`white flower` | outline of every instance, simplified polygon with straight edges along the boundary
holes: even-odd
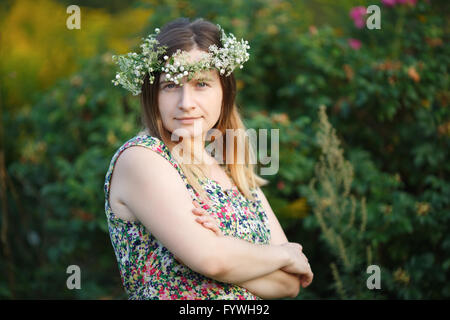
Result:
[[[141,38],[145,42],[140,46],[143,52],[140,54],[133,52],[120,56],[112,55],[113,61],[120,66],[120,74],[116,73],[115,79],[111,81],[116,85],[120,84],[124,88],[130,91],[135,95],[141,93],[140,83],[144,83],[143,76],[149,71],[149,79],[150,83],[154,84],[154,76],[150,73],[164,70],[170,80],[179,84],[178,79],[190,74],[189,70],[195,72],[215,68],[219,70],[221,75],[223,74],[230,75],[235,68],[239,66],[242,70],[244,64],[249,58],[247,51],[250,47],[247,41],[243,40],[237,41],[236,37],[232,34],[227,35],[221,27],[217,25],[221,33],[221,47],[214,45],[209,46],[209,51],[204,58],[194,63],[190,63],[188,53],[179,49],[171,57],[177,61],[172,64],[161,65],[157,57],[163,56],[163,60],[169,60],[169,56],[164,54],[166,48],[158,46],[158,41],[153,33],[146,38]],[[160,28],[155,28],[156,33],[160,32]]]

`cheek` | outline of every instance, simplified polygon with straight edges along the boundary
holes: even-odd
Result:
[[[222,90],[220,89],[221,90],[217,93],[216,102],[216,109],[215,107],[217,118],[218,119],[221,113],[223,97],[222,94]]]
[[[217,97],[214,97],[214,99],[211,99],[205,102],[203,109],[203,112],[206,118],[206,124],[209,125],[213,125],[216,123],[220,116],[221,112],[221,101],[217,101]]]
[[[166,111],[168,110],[161,110],[160,108],[160,111],[161,119],[163,123],[167,128],[172,127],[174,123],[173,114],[169,112]]]
[[[160,110],[161,117],[163,117],[167,118],[173,110],[171,109],[175,109],[173,107],[174,103],[171,98],[170,95],[163,94],[159,94],[158,98],[159,112]]]
[[[173,118],[172,114],[167,105],[161,104],[161,102],[160,101],[159,107],[159,111],[161,118],[161,120],[166,129],[170,129],[170,128],[173,124],[172,118]]]

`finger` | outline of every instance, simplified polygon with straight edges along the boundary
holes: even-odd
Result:
[[[199,208],[195,208],[191,210],[193,211],[192,212],[197,215],[202,215],[206,213],[207,212],[203,209]]]
[[[216,220],[212,217],[208,215],[201,215],[195,218],[198,219],[202,221],[203,222],[209,222],[214,225],[216,225]]]
[[[203,224],[211,228],[217,228],[217,226],[215,222],[211,219],[207,217],[201,217],[202,221]]]
[[[222,233],[220,229],[217,225],[213,225],[213,227],[212,227],[214,232],[215,232],[217,236],[222,236]]]
[[[192,201],[192,202],[196,208],[200,208],[200,204],[195,200]]]
[[[195,220],[200,223],[204,223],[206,221],[205,218],[206,217],[201,216],[200,217],[196,217],[196,219]]]
[[[195,218],[195,220],[200,223],[204,226],[210,229],[215,233],[218,235],[222,235],[220,229],[217,225],[215,219],[210,216],[200,216]]]
[[[312,282],[313,277],[312,273],[308,275],[305,279],[305,286],[309,286]]]
[[[209,222],[205,222],[204,225],[214,232],[217,236],[221,236],[221,232],[219,228],[215,225]]]
[[[212,225],[214,225],[212,226],[216,229],[214,230],[220,230],[220,228],[218,226],[217,222],[213,217],[209,216],[207,216],[206,219],[206,221]]]
[[[309,279],[305,278],[302,280],[302,287],[305,288],[309,286],[311,282]]]
[[[207,222],[205,221],[214,222],[214,221],[210,216],[206,215],[199,215],[195,218],[198,219],[200,219],[202,221]]]
[[[305,258],[307,262],[309,261],[305,254],[302,252],[301,255]]]
[[[207,227],[216,233],[221,233],[221,232],[217,225],[215,220],[212,217],[208,216],[203,216],[201,217],[197,217],[196,220],[201,223],[206,227]]]
[[[303,276],[300,276],[300,283],[301,287],[305,288],[306,286],[305,276],[301,275]]]
[[[211,223],[207,221],[203,221],[199,222],[206,228],[209,229],[215,233],[216,233],[214,226],[215,227],[212,223]]]
[[[209,222],[203,222],[203,225],[208,228],[212,230],[214,233],[214,225]]]
[[[301,274],[300,277],[301,281],[307,285],[308,285],[312,282],[313,276],[313,274],[310,270],[309,272]]]
[[[201,224],[205,227],[211,229],[211,226],[216,226],[215,224],[211,222],[211,220],[206,217],[198,217],[197,216],[196,221]],[[214,231],[213,229],[212,231]]]
[[[305,281],[303,285],[303,289],[304,288],[308,287],[311,283],[310,281]]]
[[[303,279],[303,281],[304,287],[308,286],[311,282],[311,280],[309,276],[305,276]]]

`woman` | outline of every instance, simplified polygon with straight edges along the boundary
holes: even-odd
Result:
[[[121,68],[114,81],[135,94],[140,94],[145,130],[122,145],[112,158],[105,180],[105,209],[112,243],[125,289],[131,299],[266,299],[298,296],[301,284],[304,288],[311,283],[313,275],[300,243],[289,243],[260,187],[265,181],[254,173],[251,161],[252,151],[250,145],[238,150],[235,138],[224,137],[225,130],[230,129],[237,133],[237,141],[245,136],[240,129],[245,129],[235,105],[236,86],[232,71],[248,60],[247,41],[238,42],[233,35],[227,36],[220,27],[202,19],[191,22],[182,17],[164,26],[161,31],[155,29],[157,36],[150,35],[142,46],[142,54],[132,53],[115,59]],[[222,135],[213,137],[224,144],[216,148],[214,158],[204,145],[211,130]],[[237,154],[229,150],[245,153],[245,164],[236,163]]]

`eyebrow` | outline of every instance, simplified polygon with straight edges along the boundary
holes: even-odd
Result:
[[[212,82],[213,80],[210,78],[206,76],[201,76],[197,77],[190,80],[201,81],[208,81]],[[165,80],[160,82],[160,85],[164,85],[163,84],[172,82],[174,82],[169,80]]]

